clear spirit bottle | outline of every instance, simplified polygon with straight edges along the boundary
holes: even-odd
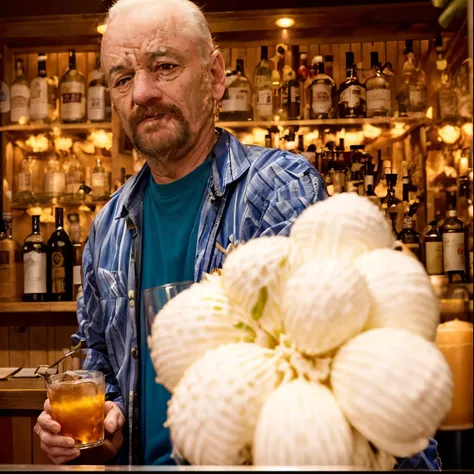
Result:
[[[80,188],[84,181],[84,174],[83,169],[81,163],[78,159],[73,152],[70,159],[68,169],[66,175],[66,193],[72,195],[79,193]]]
[[[250,84],[244,73],[244,61],[241,59],[237,59],[236,72],[235,76],[231,76],[232,78],[226,88],[221,103],[221,107],[220,120],[227,121],[241,121],[252,120],[253,114],[251,100],[251,89]]]
[[[311,119],[323,119],[335,117],[336,111],[335,105],[336,97],[336,86],[334,81],[330,76],[325,73],[325,68],[322,56],[316,56],[316,63],[317,73],[311,85]]]
[[[440,85],[437,92],[438,119],[442,121],[456,121],[458,117],[457,110],[457,95],[449,74],[448,65],[443,53],[443,42],[441,34],[438,34],[435,41],[437,56],[436,67],[440,74]]]
[[[100,199],[106,197],[106,181],[107,177],[106,172],[102,164],[101,159],[97,159],[97,163],[95,167],[92,172],[91,179],[92,187],[92,191],[91,195],[96,199]]]
[[[23,269],[21,255],[21,246],[13,239],[12,232],[12,227],[13,215],[10,213],[4,213],[0,224],[4,224],[3,238],[0,236],[0,301],[16,301],[21,299],[23,282],[22,279],[22,271]]]
[[[261,59],[256,68],[254,82],[256,93],[256,97],[255,120],[271,120],[273,113],[272,86],[272,70],[268,62],[268,47],[262,45],[261,50]]]
[[[61,78],[59,86],[60,94],[60,117],[62,122],[67,123],[73,123],[84,122],[86,119],[86,108],[85,85],[84,77],[76,68],[76,60],[75,51],[71,49],[69,52],[69,67]]]
[[[102,122],[106,120],[106,98],[107,92],[105,76],[100,70],[99,65],[100,57],[97,52],[96,59],[96,68],[89,74],[88,81],[87,106],[87,118],[92,122]]]
[[[24,157],[21,163],[21,168],[18,174],[18,193],[31,192],[33,191],[33,185],[32,172],[31,161],[30,157]]]
[[[50,197],[58,197],[66,192],[66,175],[61,162],[58,157],[54,152],[48,160],[47,167],[45,175],[45,193]]]
[[[23,60],[20,59],[16,61],[16,76],[11,87],[11,100],[10,119],[12,123],[25,124],[29,122],[30,116],[30,88],[27,80],[24,74],[24,69]]]
[[[367,91],[367,117],[376,117],[374,116],[387,117],[391,115],[391,97],[390,84],[386,77],[382,73],[379,61],[378,52],[370,52],[371,61],[372,75],[366,80],[365,84]]]
[[[31,92],[30,107],[30,115],[33,122],[44,123],[48,120],[49,114],[49,106],[50,108],[48,93],[48,79],[46,71],[46,55],[43,53],[38,53],[38,74],[32,81],[30,87]]]

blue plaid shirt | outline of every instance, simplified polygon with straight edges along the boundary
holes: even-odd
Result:
[[[139,371],[139,306],[143,218],[143,197],[150,178],[150,168],[146,165],[115,194],[94,219],[83,255],[83,295],[78,302],[78,316],[79,330],[73,337],[74,343],[85,341],[89,350],[83,368],[102,371],[105,375],[107,399],[112,400],[121,408],[127,421],[124,434],[125,440],[120,459],[121,463],[135,464],[140,460],[137,386]],[[220,135],[209,158],[212,162],[212,172],[204,194],[198,236],[194,274],[195,281],[199,281],[203,273],[222,266],[223,256],[216,248],[216,241],[223,246],[261,236],[288,235],[293,222],[302,211],[312,204],[328,197],[322,176],[303,157],[283,151],[255,146],[245,146],[225,130],[217,129]]]

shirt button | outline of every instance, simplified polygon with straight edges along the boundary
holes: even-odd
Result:
[[[131,350],[131,354],[134,359],[137,360],[138,358],[138,351],[136,347],[133,347]]]
[[[134,308],[135,305],[134,300],[131,300],[130,303],[130,307]]]

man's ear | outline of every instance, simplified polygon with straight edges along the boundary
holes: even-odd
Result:
[[[224,93],[225,89],[225,65],[224,60],[221,54],[217,49],[212,54],[209,61],[212,86],[212,95],[213,99],[217,101],[221,99]]]

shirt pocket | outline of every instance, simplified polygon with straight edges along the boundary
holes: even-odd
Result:
[[[99,291],[102,299],[106,299],[127,297],[127,280],[124,272],[105,269],[106,268],[98,268],[96,278]]]

